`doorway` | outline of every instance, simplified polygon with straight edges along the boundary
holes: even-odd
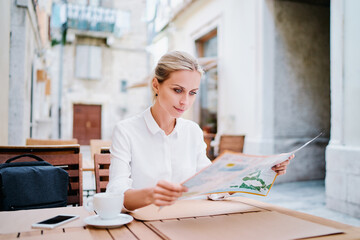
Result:
[[[101,139],[101,105],[93,105],[77,104],[73,104],[73,138],[78,139],[79,144],[84,145],[90,145],[90,139]]]

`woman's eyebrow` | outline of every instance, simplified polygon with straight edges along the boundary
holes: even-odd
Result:
[[[182,89],[186,89],[180,85],[176,84],[171,84],[174,86],[176,86]]]
[[[176,84],[171,84],[174,86],[176,86],[184,90],[185,88],[180,85]],[[191,91],[195,91],[199,89],[200,88],[194,88],[196,89],[192,89]]]

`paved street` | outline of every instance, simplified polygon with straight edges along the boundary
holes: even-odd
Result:
[[[287,183],[275,184],[269,193],[268,197],[264,197],[247,194],[241,195],[247,197],[261,201],[270,203],[291,209],[325,218],[355,226],[360,226],[360,219],[354,218],[349,216],[326,208],[325,205],[325,185],[323,180],[319,180],[315,181],[295,182]]]

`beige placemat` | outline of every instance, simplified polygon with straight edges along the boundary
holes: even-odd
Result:
[[[257,212],[241,214],[234,214],[211,217],[180,219],[182,220],[154,221],[147,224],[160,235],[167,239],[198,239],[255,239],[270,240],[295,239],[341,233],[343,232],[337,229],[297,218],[276,212],[263,211],[265,212]]]
[[[134,218],[138,220],[148,221],[157,220],[172,219],[181,218],[196,217],[214,215],[218,215],[232,213],[240,213],[249,212],[264,211],[261,209],[241,202],[228,199],[226,200],[218,201],[202,200],[178,200],[174,205],[163,207],[160,211],[158,206],[152,205],[139,209],[131,213]]]

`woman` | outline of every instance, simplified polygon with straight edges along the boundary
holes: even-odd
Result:
[[[119,122],[114,129],[111,150],[110,180],[107,188],[108,192],[124,193],[124,208],[132,210],[152,204],[159,206],[172,205],[187,189],[180,183],[211,163],[206,154],[206,145],[203,139],[203,133],[200,127],[194,122],[180,118],[183,113],[192,106],[199,88],[202,70],[195,58],[184,52],[174,51],[166,54],[159,60],[155,70],[155,75],[152,81],[152,89],[154,93],[155,103],[141,114]],[[281,175],[285,173],[288,160],[272,169]]]

